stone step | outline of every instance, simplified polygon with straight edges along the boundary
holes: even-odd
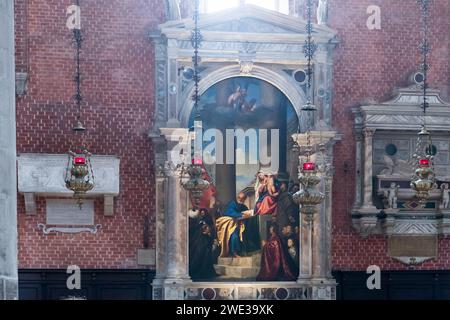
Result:
[[[219,258],[218,261],[218,265],[230,266],[251,267],[259,267],[260,265],[261,258],[261,254],[257,254],[249,257],[233,258],[234,257]]]
[[[252,257],[245,257],[243,258],[220,258],[217,262],[217,264],[226,266],[239,267],[259,267],[261,260],[261,256],[258,260]]]
[[[218,265],[214,265],[215,270],[218,274],[226,277],[235,278],[255,278],[257,275],[259,271],[259,267],[246,267],[236,266]]]

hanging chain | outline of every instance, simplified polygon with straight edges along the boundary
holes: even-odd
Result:
[[[417,0],[421,10],[422,26],[422,35],[423,37],[419,47],[422,57],[421,69],[423,73],[423,82],[422,86],[423,94],[423,100],[421,106],[423,111],[422,118],[422,131],[427,131],[426,126],[426,112],[429,105],[427,97],[428,81],[428,69],[429,71],[428,57],[431,49],[428,40],[428,28],[429,8],[430,0]],[[432,146],[431,137],[432,136],[428,135],[428,147],[425,147],[425,155],[432,152]]]
[[[429,63],[428,58],[431,51],[431,47],[428,39],[429,29],[429,18],[430,0],[417,0],[421,10],[422,26],[422,35],[423,37],[419,47],[420,51],[422,55],[422,60],[421,69],[423,73],[423,82],[422,86],[423,94],[423,100],[421,105],[423,112],[423,116],[422,121],[423,131],[427,132],[426,123],[426,114],[429,104],[427,96],[428,86],[428,79]],[[428,134],[428,145],[425,150],[425,154],[432,155],[432,143],[431,136],[432,135]]]
[[[195,0],[194,19],[194,29],[191,35],[191,43],[194,50],[194,56],[192,57],[194,73],[193,77],[194,83],[194,93],[192,97],[194,104],[195,116],[195,120],[200,120],[199,99],[199,84],[200,78],[198,69],[199,61],[199,48],[203,39],[202,35],[199,28],[198,23],[200,11],[199,10],[199,0]]]
[[[423,38],[419,47],[422,54],[422,63],[421,68],[424,76],[422,88],[423,90],[423,100],[422,107],[424,115],[426,114],[426,109],[428,108],[429,104],[427,100],[428,78],[428,72],[429,68],[428,59],[428,55],[430,54],[431,48],[428,39],[428,34],[429,28],[428,24],[429,14],[429,8],[430,0],[418,0],[419,6],[420,4],[422,15],[421,13],[422,19],[422,32]]]
[[[308,97],[307,97],[309,104],[312,101],[310,89],[312,85],[312,77],[313,73],[312,64],[312,59],[317,49],[317,45],[312,38],[313,25],[312,22],[312,0],[307,0],[306,6],[307,18],[306,28],[307,38],[305,41],[304,50],[305,56],[307,59],[307,91]]]
[[[74,98],[77,106],[77,124],[81,123],[81,109],[83,98],[81,91],[81,85],[82,81],[81,74],[81,68],[80,64],[81,56],[82,43],[84,40],[83,36],[81,32],[81,25],[80,28],[73,28],[73,40],[76,51],[75,57],[76,69],[74,79],[76,91]],[[80,9],[80,0],[76,0],[76,4]]]
[[[415,151],[411,160],[416,168],[419,165],[418,162],[422,157],[426,157],[430,159],[430,166],[433,171],[434,169],[434,161],[432,161],[433,155],[433,146],[431,136],[426,127],[426,114],[429,104],[427,95],[428,87],[429,56],[431,51],[431,47],[428,39],[429,29],[429,18],[430,0],[417,0],[417,4],[420,6],[422,27],[421,29],[422,37],[419,47],[421,55],[421,62],[420,69],[423,74],[423,82],[421,86],[423,97],[423,99],[420,105],[422,112],[422,128],[418,135],[416,145]],[[415,176],[413,173],[413,180]]]
[[[307,100],[306,105],[302,106],[302,111],[305,111],[309,113],[313,113],[317,110],[313,104],[311,93],[312,81],[313,69],[312,64],[312,60],[316,51],[318,47],[312,38],[313,27],[312,18],[312,8],[313,4],[312,0],[306,0],[306,16],[307,14],[306,31],[307,37],[304,44],[303,48],[303,52],[307,60],[307,68],[306,72],[307,78],[307,85],[306,83],[307,91]],[[307,145],[305,148],[305,152],[308,162],[312,153],[311,140],[311,129],[313,125],[312,123],[309,123],[314,121],[314,116],[309,116],[309,114],[306,118],[306,129]],[[296,148],[300,149],[300,146],[298,136],[301,132],[301,126],[300,115],[298,118],[297,137],[296,142]]]
[[[305,151],[307,159],[307,162],[310,162],[310,158],[312,153],[311,138],[311,132],[308,130],[306,134],[307,143],[306,146]]]

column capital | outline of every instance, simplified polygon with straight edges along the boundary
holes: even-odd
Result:
[[[367,128],[367,127],[363,129],[362,132],[365,138],[372,138],[376,131],[376,129],[372,128]]]
[[[161,173],[162,174],[166,177],[182,177],[183,167],[182,165],[176,165],[171,161],[165,161],[164,166],[162,167],[160,167]]]
[[[333,177],[332,175],[329,176],[327,175],[324,180],[325,184],[325,193],[327,193],[327,194],[331,192],[332,191]]]
[[[155,168],[155,175],[156,179],[164,179],[165,177],[165,169],[163,164],[158,164],[160,165],[155,165],[154,170]]]
[[[355,132],[355,138],[357,142],[359,142],[363,141],[364,137],[364,132],[363,134],[362,130],[359,130]]]

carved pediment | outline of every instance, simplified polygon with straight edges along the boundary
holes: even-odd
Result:
[[[253,18],[243,17],[245,18],[237,19],[233,20],[214,25],[209,26],[204,28],[205,31],[231,32],[235,32],[244,33],[248,32],[251,33],[296,33],[291,29],[289,29],[272,24],[266,21]]]
[[[219,33],[235,33],[239,34],[246,33],[273,34],[296,35],[305,34],[306,21],[298,17],[287,15],[271,10],[252,5],[242,5],[242,6],[214,13],[201,15],[199,22],[199,27],[205,35],[209,32],[216,34]],[[169,38],[177,38],[179,39],[190,34],[182,32],[192,30],[194,26],[192,19],[188,19],[169,21],[159,26],[162,34],[164,34]],[[336,32],[324,25],[314,25],[315,39],[318,43],[331,40],[336,36]]]
[[[396,105],[400,106],[415,105],[420,105],[423,101],[423,91],[418,86],[414,85],[407,88],[395,89],[396,97],[390,101],[383,103],[385,105]],[[434,90],[430,89],[427,93],[427,100],[429,104],[433,106],[437,106],[450,107],[450,103],[444,101],[440,96],[440,90]]]
[[[394,98],[388,101],[377,104],[376,103],[364,105],[353,110],[355,116],[355,126],[357,130],[363,127],[379,130],[417,130],[423,122],[423,111],[420,104],[423,103],[423,92],[417,85],[405,88],[396,89]],[[450,124],[450,103],[441,98],[439,90],[429,89],[427,95],[427,101],[429,104],[425,120],[430,130],[437,131],[447,131]]]

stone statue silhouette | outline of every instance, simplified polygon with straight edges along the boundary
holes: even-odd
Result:
[[[180,1],[178,0],[167,0],[167,4],[166,2],[167,7],[166,12],[167,10],[168,20],[180,20],[181,18],[180,5]]]
[[[384,194],[387,200],[387,207],[390,209],[397,209],[397,205],[398,193],[399,186],[394,182],[391,182],[390,187],[389,189],[384,192]]]
[[[447,209],[448,207],[449,202],[450,198],[449,193],[449,187],[448,183],[443,183],[440,188],[442,190],[441,207],[443,209]]]
[[[317,9],[317,23],[320,25],[326,25],[328,21],[328,0],[319,0],[318,6]]]
[[[407,161],[400,159],[391,157],[387,155],[383,155],[383,162],[384,168],[380,171],[379,175],[392,176],[392,175],[396,176],[409,177],[413,172],[413,171]]]

